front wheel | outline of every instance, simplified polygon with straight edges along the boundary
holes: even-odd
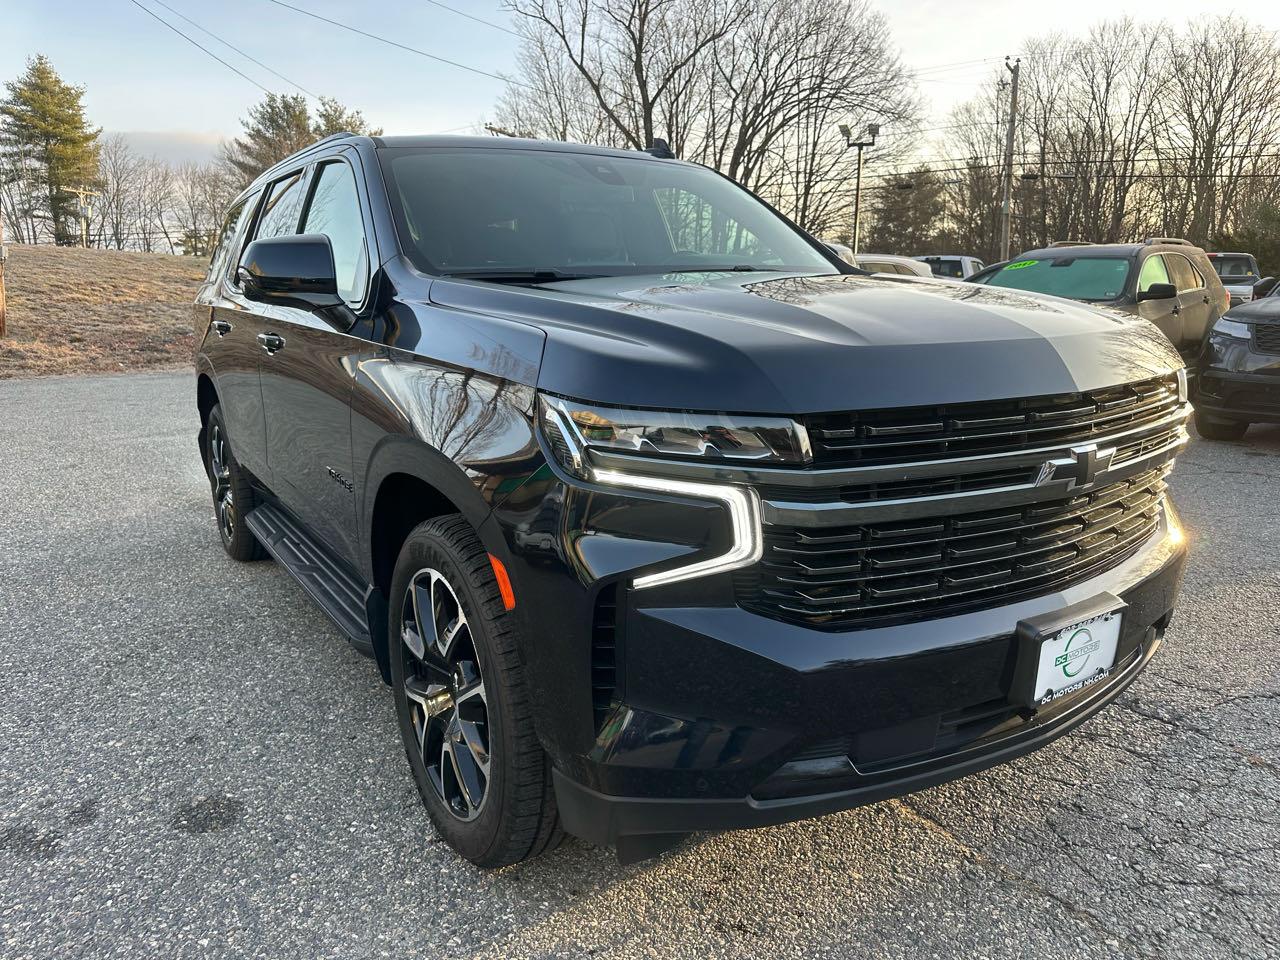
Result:
[[[1248,422],[1218,419],[1210,417],[1197,411],[1195,415],[1195,424],[1198,434],[1206,439],[1218,441],[1236,441],[1242,439],[1249,426]]]
[[[481,867],[500,867],[536,856],[557,843],[562,835],[550,778],[550,762],[536,737],[512,615],[505,609],[489,557],[469,525],[460,515],[430,519],[411,531],[399,555],[393,578],[389,623],[393,693],[402,737],[416,785],[438,833],[462,856]]]

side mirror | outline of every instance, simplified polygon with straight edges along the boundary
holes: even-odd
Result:
[[[1269,296],[1275,288],[1277,284],[1277,277],[1269,276],[1260,279],[1253,284],[1252,291],[1253,299],[1260,299]]]
[[[334,260],[328,237],[323,235],[293,235],[253,241],[246,250],[237,269],[237,278],[248,300],[314,310],[328,309],[342,305],[343,301],[338,293]]]
[[[1170,299],[1177,296],[1177,291],[1175,285],[1171,283],[1154,283],[1146,290],[1137,294],[1137,301],[1158,300]]]

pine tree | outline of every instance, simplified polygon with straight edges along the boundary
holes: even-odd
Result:
[[[10,197],[22,197],[22,210],[9,210],[18,237],[34,243],[43,233],[40,226],[43,222],[56,243],[65,245],[77,242],[77,198],[67,188],[93,186],[97,177],[100,130],[90,128],[85,119],[82,99],[85,89],[65,83],[45,56],[39,55],[28,61],[25,75],[5,85],[9,96],[0,102],[0,179]]]
[[[332,98],[321,97],[316,119],[312,119],[305,97],[298,95],[281,95],[269,93],[264,100],[251,108],[242,122],[244,133],[224,149],[224,161],[242,181],[247,183],[264,170],[323,136],[343,131],[359,134],[379,135],[382,129],[370,129],[359,110],[350,110]]]
[[[868,251],[906,255],[914,255],[932,252],[944,214],[943,185],[937,176],[925,166],[909,174],[891,179],[869,192],[874,219],[863,247]]]

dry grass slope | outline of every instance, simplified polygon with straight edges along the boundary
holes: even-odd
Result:
[[[0,379],[56,374],[122,372],[189,364],[194,350],[191,301],[207,266],[204,260],[168,255],[45,246],[12,245],[5,271],[8,309],[6,337],[0,341]]]

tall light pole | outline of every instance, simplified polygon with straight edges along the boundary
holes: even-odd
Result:
[[[855,140],[850,128],[844,124],[839,124],[839,130],[846,140],[846,148],[857,148],[852,238],[852,253],[855,258],[859,251],[860,229],[860,198],[863,149],[869,146],[873,146],[880,131],[880,125],[875,123],[866,125],[865,132],[866,139]]]
[[[1011,76],[1010,103],[1004,163],[1002,191],[1000,252],[1000,260],[1008,260],[1010,253],[1011,195],[1013,168],[1013,157],[1017,116],[1020,69],[1020,58],[1010,63],[1007,57],[1005,65]]]

